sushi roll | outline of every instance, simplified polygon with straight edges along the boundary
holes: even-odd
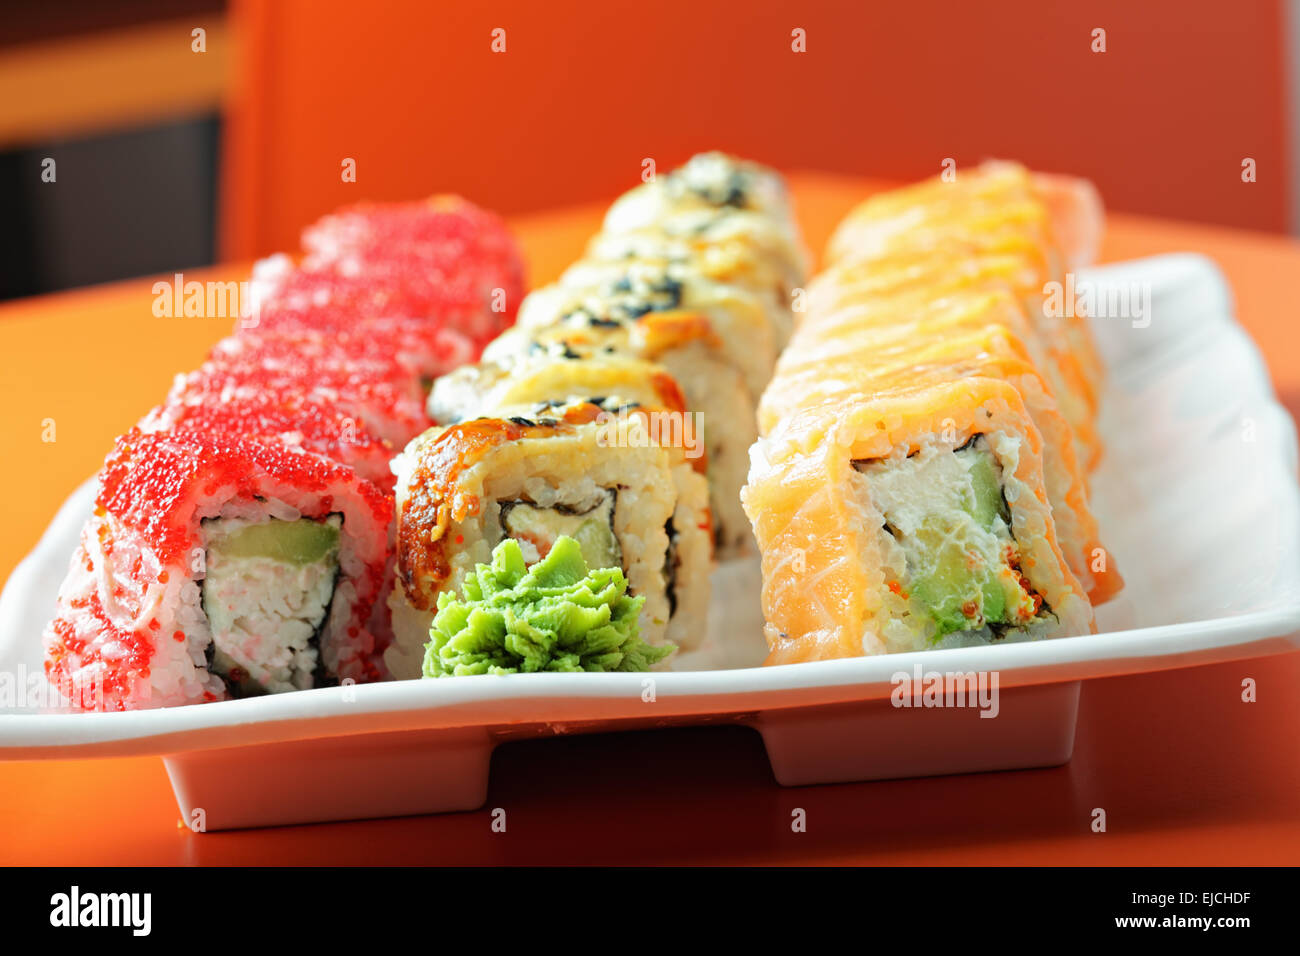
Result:
[[[717,281],[740,285],[767,299],[774,306],[789,311],[794,290],[803,284],[805,277],[799,263],[791,263],[781,250],[781,243],[770,235],[774,227],[755,216],[748,231],[732,217],[715,216],[696,220],[702,228],[697,230],[685,226],[675,231],[670,222],[622,233],[601,233],[592,239],[581,262],[573,267],[615,264],[638,260],[667,265],[686,265]],[[787,317],[786,339],[790,329]]]
[[[1088,256],[1100,218],[1089,189],[1041,179],[1014,164],[987,164],[951,183],[936,180],[872,197],[849,214],[830,240],[828,269],[810,282],[804,311],[758,408],[762,438],[752,447],[750,471],[742,497],[762,555],[769,664],[1085,634],[1093,629],[1093,606],[1111,598],[1124,584],[1102,545],[1087,497],[1087,471],[1102,451],[1095,421],[1102,369],[1082,316],[1052,316],[1044,306],[1045,284]]]
[[[564,272],[557,284],[561,287],[605,296],[621,295],[629,298],[639,292],[653,298],[661,296],[660,290],[681,286],[680,306],[701,308],[712,314],[715,307],[724,315],[718,322],[721,336],[745,335],[755,315],[761,316],[768,329],[761,333],[762,340],[769,340],[773,358],[786,343],[793,326],[790,300],[778,301],[771,296],[771,288],[760,289],[741,281],[724,278],[719,274],[726,270],[718,268],[706,273],[707,264],[689,259],[675,260],[645,258],[608,262],[581,260]]]
[[[791,416],[753,448],[751,474],[742,496],[763,556],[763,603],[771,664],[1087,634],[1093,630],[1092,606],[1061,552],[1043,479],[1042,440],[1014,386],[995,379],[938,376],[924,385],[875,390],[870,398],[823,405]]]
[[[544,352],[524,355],[510,365],[483,362],[464,367],[437,380],[430,393],[427,409],[434,423],[446,425],[499,414],[505,409],[538,405],[542,409],[596,396],[618,405],[642,405],[672,410],[684,415],[688,408],[678,383],[663,366],[623,355],[591,354],[573,360]]]
[[[328,336],[349,335],[380,338],[390,343],[394,353],[413,364],[426,381],[475,359],[484,342],[467,336],[454,324],[429,321],[423,315],[438,310],[418,295],[405,294],[401,279],[396,282],[368,274],[341,274],[335,269],[308,271],[296,268],[288,257],[280,254],[261,261],[255,265],[252,289],[254,304],[252,315],[237,326],[238,338],[254,340],[270,335],[307,332]],[[507,327],[516,312],[499,314],[499,328]]]
[[[383,203],[359,203],[329,214],[302,230],[305,267],[337,266],[342,272],[361,273],[416,266],[436,272],[441,280],[455,284],[442,293],[476,306],[488,298],[492,287],[520,288],[524,282],[520,249],[500,217],[457,196],[444,194],[413,202]]]
[[[389,463],[397,450],[363,419],[349,413],[337,403],[317,397],[309,397],[293,389],[222,392],[219,378],[182,376],[165,403],[149,413],[138,425],[141,431],[151,433],[183,430],[204,433],[230,431],[247,438],[295,448],[346,465],[366,480],[391,493],[394,482]]]
[[[848,401],[868,398],[880,392],[969,377],[995,378],[1010,384],[1018,391],[1031,420],[1043,439],[1042,454],[1044,490],[1052,511],[1058,541],[1067,562],[1094,605],[1109,599],[1122,587],[1122,579],[1112,563],[1096,567],[1095,556],[1101,546],[1097,524],[1088,503],[1086,480],[1076,457],[1073,431],[1057,405],[1051,386],[1032,361],[1030,350],[1007,326],[993,322],[980,326],[978,314],[964,329],[952,323],[939,335],[919,324],[890,326],[880,334],[837,335],[833,354],[810,359],[803,372],[783,375],[779,389],[770,390],[764,401],[780,399],[781,414],[777,420],[788,419],[804,408],[834,407]]]
[[[397,584],[389,598],[395,640],[384,656],[390,670],[398,679],[419,677],[440,595],[458,593],[477,565],[487,564],[496,545],[508,538],[517,541],[527,565],[541,560],[562,535],[578,541],[587,568],[621,568],[632,596],[645,599],[640,614],[640,633],[650,645],[693,646],[703,636],[708,604],[711,530],[702,460],[689,458],[689,450],[656,440],[654,408],[620,409],[588,401],[552,407],[530,419],[521,415],[482,419],[432,429],[414,440],[397,459]]]
[[[907,284],[936,296],[946,288],[959,288],[968,283],[1005,282],[1019,295],[1047,347],[1052,350],[1058,363],[1071,374],[1071,394],[1085,405],[1088,417],[1095,415],[1098,393],[1104,372],[1084,314],[1078,310],[1056,315],[1048,306],[1049,283],[1062,282],[1065,275],[1059,271],[1060,259],[1041,232],[974,232],[961,225],[945,225],[936,229],[937,234],[915,245],[899,243],[900,247],[874,256],[863,255],[831,267],[813,286],[837,288],[855,299],[877,298],[905,290]],[[809,312],[817,312],[825,306],[811,303]],[[817,288],[810,288],[810,298],[818,294]]]
[[[392,585],[393,452],[429,427],[426,390],[436,376],[475,359],[484,342],[512,323],[522,297],[523,273],[519,250],[498,218],[452,196],[417,203],[356,206],[327,217],[305,230],[302,260],[273,256],[255,267],[251,310],[197,371],[178,377],[165,401],[119,440],[100,474],[97,501],[59,595],[58,613],[45,632],[46,672],[53,685],[78,709],[127,709],[166,706],[385,678],[382,652],[393,636],[385,598]]]
[[[214,401],[255,396],[266,392],[297,394],[325,402],[368,424],[378,435],[398,447],[429,426],[424,407],[426,398],[420,375],[398,354],[393,354],[386,343],[360,332],[330,334],[309,330],[264,334],[254,337],[231,337],[218,342],[201,368],[181,378],[173,390],[173,398],[181,390],[211,396]]]
[[[384,677],[380,650],[368,625],[383,583],[392,506],[388,496],[348,468],[297,448],[240,437],[238,419],[223,429],[145,433],[136,428],[121,437],[100,472],[96,504],[59,594],[56,616],[44,634],[47,679],[78,708],[118,710],[168,706],[321,686],[347,679],[364,682]]]
[[[375,319],[397,320],[405,336],[407,349],[420,360],[422,372],[430,379],[473,359],[488,340],[512,323],[524,293],[523,263],[519,248],[498,217],[456,196],[435,196],[421,202],[356,205],[325,217],[303,231],[304,258],[297,263],[287,255],[273,256],[256,264],[252,281],[253,315],[239,325],[241,334],[304,328],[330,333],[369,329]]]
[[[800,345],[782,356],[781,374],[785,383],[796,377],[833,387],[837,380],[822,373],[817,364],[824,355],[837,356],[841,349],[841,337],[872,335],[893,340],[903,349],[918,336],[942,336],[994,324],[1005,327],[1029,353],[1035,366],[1047,379],[1060,410],[1069,422],[1075,456],[1089,472],[1101,457],[1102,447],[1095,420],[1096,399],[1088,378],[1073,352],[1049,336],[1026,310],[1022,300],[1001,280],[960,279],[955,268],[928,284],[910,285],[896,292],[873,293],[863,292],[825,295],[827,284],[822,278],[810,285],[810,318],[801,331]],[[760,428],[769,429],[783,406],[784,397],[798,392],[784,387],[767,391],[759,408]]]
[[[739,489],[743,485],[748,466],[747,450],[757,437],[754,400],[740,371],[724,358],[709,324],[698,317],[678,318],[650,313],[633,323],[592,317],[590,324],[567,323],[543,328],[515,327],[484,349],[483,362],[502,369],[508,375],[546,363],[576,367],[574,371],[556,373],[563,376],[589,374],[576,371],[577,366],[625,356],[660,365],[678,386],[705,452],[716,549],[720,561],[752,552],[753,542],[748,522],[739,503]]]
[[[605,217],[604,228],[606,232],[623,232],[652,225],[676,211],[739,209],[758,213],[777,223],[793,223],[793,216],[789,196],[781,177],[772,170],[755,163],[740,160],[719,152],[696,154],[683,165],[629,191],[613,203]]]
[[[1094,187],[1081,179],[1037,175],[1012,162],[987,162],[949,182],[937,177],[920,184],[872,196],[851,212],[832,235],[825,254],[828,266],[852,260],[866,264],[890,256],[921,255],[945,251],[959,255],[980,254],[1014,247],[1032,250],[1031,257],[1042,266],[1036,289],[1040,312],[1047,281],[1063,281],[1066,272],[1092,261],[1102,229],[1102,208]],[[1069,314],[1053,318],[1043,314],[1085,370],[1088,386],[1095,392],[1102,376],[1101,364],[1083,315]]]
[[[961,222],[977,231],[988,232],[1007,227],[1051,229],[1051,210],[1035,187],[1033,174],[1018,163],[991,161],[967,170],[958,170],[954,178],[936,176],[919,183],[873,195],[852,210],[838,226],[827,245],[825,260],[827,265],[864,255],[873,255],[902,243],[915,244],[931,236],[934,228]]]
[[[794,326],[790,300],[805,276],[805,258],[783,183],[773,171],[719,154],[706,154],[618,199],[610,209],[604,232],[590,243],[587,257],[570,267],[558,282],[531,293],[520,307],[518,324],[485,347],[481,362],[441,377],[432,387],[427,410],[435,421],[449,425],[481,416],[498,417],[517,405],[525,417],[533,409],[587,399],[673,410],[684,398],[686,417],[703,436],[716,554],[724,560],[752,551],[753,540],[738,497],[747,468],[746,450],[757,437],[754,407]]]
[[[606,229],[591,240],[585,258],[596,261],[611,261],[628,257],[628,252],[653,241],[666,241],[693,249],[697,258],[702,252],[711,257],[719,255],[712,249],[734,249],[733,255],[756,261],[762,270],[771,270],[779,279],[782,300],[789,304],[794,289],[801,287],[807,276],[809,256],[794,223],[777,221],[759,213],[728,207],[671,211],[649,225],[623,230]]]
[[[717,353],[741,373],[755,402],[771,377],[776,361],[775,331],[760,299],[740,287],[715,282],[687,269],[665,268],[637,261],[600,274],[592,286],[556,284],[532,292],[521,306],[518,325],[526,329],[556,327],[574,335],[598,334],[592,330],[626,328],[631,337],[651,343],[657,335],[674,335],[677,327],[697,329],[712,343]]]

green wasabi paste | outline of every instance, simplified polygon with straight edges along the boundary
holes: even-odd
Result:
[[[674,646],[651,646],[640,639],[638,617],[645,598],[627,596],[627,579],[619,567],[589,570],[578,542],[569,536],[559,536],[544,559],[527,568],[520,546],[514,539],[505,539],[494,549],[490,565],[479,564],[463,583],[463,599],[448,591],[440,595],[422,670],[425,677],[541,672],[644,671],[674,651]]]

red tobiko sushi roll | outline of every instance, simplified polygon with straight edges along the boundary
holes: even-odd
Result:
[[[308,271],[294,267],[287,256],[280,255],[258,263],[253,273],[254,307],[251,317],[241,320],[237,330],[241,338],[258,338],[267,334],[308,330],[331,335],[374,336],[394,347],[427,381],[475,359],[487,339],[467,335],[456,323],[445,324],[423,318],[427,303],[408,295],[401,282],[370,274],[362,276],[343,276],[332,270]]]
[[[370,622],[385,577],[392,499],[353,470],[292,446],[183,429],[151,434],[136,428],[119,438],[100,473],[96,504],[59,594],[56,616],[45,632],[45,671],[52,684],[78,709],[121,710],[165,706],[323,686],[343,680],[367,681],[386,677]]]
[[[522,254],[501,218],[455,195],[436,195],[423,201],[402,203],[362,203],[323,217],[303,231],[302,241],[306,256],[303,266],[311,270],[330,266],[346,276],[375,272],[393,276],[403,273],[426,280],[430,299],[467,314],[486,305],[490,306],[483,333],[489,338],[512,320],[525,282]],[[494,298],[503,298],[500,309],[491,309]],[[463,328],[467,335],[476,336],[471,328]]]
[[[386,492],[391,492],[395,479],[389,466],[396,449],[363,419],[333,400],[311,397],[285,390],[250,393],[235,387],[232,394],[224,394],[227,380],[217,375],[193,375],[180,377],[167,401],[150,412],[138,425],[146,433],[183,430],[214,434],[232,434],[260,441],[276,443],[315,454],[350,467]]]
[[[302,230],[303,249],[316,260],[338,260],[349,258],[365,262],[390,259],[393,249],[431,259],[446,259],[448,255],[471,254],[481,257],[494,257],[499,263],[508,264],[517,257],[516,244],[499,216],[455,194],[435,194],[424,199],[404,202],[362,202],[341,208],[324,216]]]
[[[304,231],[305,258],[297,266],[287,255],[274,256],[257,264],[253,277],[254,314],[240,322],[240,334],[257,335],[261,329],[313,328],[330,333],[369,330],[374,319],[394,320],[426,377],[434,377],[475,358],[485,343],[513,322],[523,293],[523,265],[519,249],[499,218],[457,197],[437,197],[417,203],[359,205],[326,217]]]
[[[399,447],[431,424],[424,410],[425,393],[418,373],[399,355],[359,333],[330,334],[306,329],[249,337],[233,337],[220,341],[200,370],[179,379],[176,389],[196,389],[222,397],[245,397],[262,394],[278,396],[302,396],[327,403],[364,422],[380,436]]]

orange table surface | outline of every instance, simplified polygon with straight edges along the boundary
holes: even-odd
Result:
[[[1300,864],[1300,654],[1084,683],[1074,759],[1055,769],[788,789],[775,784],[756,733],[734,726],[544,739],[507,744],[495,753],[486,808],[471,813],[206,834],[183,830],[162,764],[158,758],[0,763],[0,864],[764,863],[981,864]],[[6,577],[36,541],[61,501],[99,466],[114,437],[164,395],[174,373],[192,368],[229,328],[228,319],[153,317],[152,278],[0,305],[0,441],[4,463],[0,499],[0,576]],[[1239,318],[1262,348],[1282,399],[1294,415],[1300,408],[1300,340],[1292,299],[1300,268],[1300,243],[1279,237],[1117,215],[1109,222],[1104,260],[1186,250],[1202,252],[1218,262],[1235,288]],[[603,209],[587,207],[515,220],[535,284],[549,279],[577,257]],[[791,181],[809,246],[817,251],[847,208],[879,183],[796,173]],[[248,269],[230,267],[185,274],[187,278],[242,278]],[[507,809],[508,832],[493,833],[491,809]],[[1244,677],[1257,681],[1258,703],[1240,701]],[[1092,811],[1107,810],[1108,832],[1091,832]],[[793,809],[807,812],[807,832],[791,832]],[[52,418],[55,441],[42,440]]]

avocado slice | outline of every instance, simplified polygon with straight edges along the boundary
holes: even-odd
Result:
[[[593,569],[618,568],[622,566],[621,548],[613,530],[614,492],[608,491],[598,503],[580,513],[571,508],[560,506],[546,508],[524,501],[502,503],[501,522],[504,535],[533,545],[540,558],[546,556],[557,539],[562,536],[572,537],[577,543],[588,566]]]
[[[981,528],[992,530],[995,519],[1000,518],[1009,526],[1010,521],[1002,491],[999,468],[992,454],[985,448],[972,445],[953,453],[961,459],[968,469],[973,500],[969,512]]]
[[[913,540],[914,561],[909,554],[909,570],[912,575],[912,591],[925,606],[937,624],[939,636],[1003,621],[1006,609],[1005,595],[998,577],[997,568],[980,549],[965,546],[968,537],[958,523],[937,519],[921,526]]]
[[[249,525],[222,536],[219,541],[210,542],[209,547],[218,547],[227,558],[264,558],[300,566],[304,566],[321,562],[338,549],[342,517],[336,514],[319,521],[310,519],[286,520],[273,518],[263,523]]]
[[[908,579],[904,588],[936,624],[936,639],[958,631],[977,630],[991,624],[1024,624],[1018,615],[1030,600],[1022,582],[1007,562],[1015,543],[1010,531],[1010,518],[1002,491],[1000,468],[983,436],[958,449],[926,449],[906,459],[854,463],[872,484],[873,498],[882,506],[888,531],[899,541],[906,558]]]
[[[579,544],[583,556],[589,567],[599,569],[621,567],[621,550],[617,540],[609,524],[596,519],[586,519],[577,529],[572,536]]]

